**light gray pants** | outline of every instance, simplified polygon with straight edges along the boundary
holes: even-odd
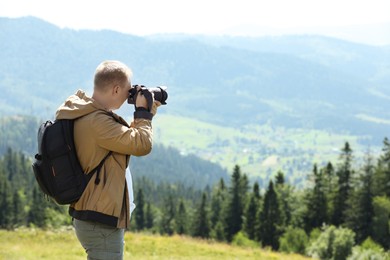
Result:
[[[124,230],[95,222],[83,221],[75,219],[74,218],[73,223],[76,233],[78,239],[88,255],[87,259],[90,260],[123,260],[124,234]]]

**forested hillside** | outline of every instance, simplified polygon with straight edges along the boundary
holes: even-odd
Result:
[[[33,116],[23,116],[13,115],[15,116],[0,117],[0,155],[4,154],[9,148],[25,153],[26,156],[32,157],[37,151],[37,134],[39,126],[42,122],[37,118]]]
[[[179,151],[175,148],[169,147],[165,147],[161,145],[155,145],[150,155],[143,157],[132,157],[130,167],[131,171],[136,179],[143,177],[154,180],[157,183],[173,183],[180,182],[186,187],[192,187],[196,189],[203,188],[208,185],[212,185],[218,182],[221,178],[227,181],[228,177],[227,171],[218,164],[201,159],[194,155],[181,155]]]

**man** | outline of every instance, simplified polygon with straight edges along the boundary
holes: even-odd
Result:
[[[81,90],[67,99],[57,110],[56,119],[75,119],[74,130],[74,138],[76,149],[80,163],[86,174],[93,169],[107,156],[100,171],[94,174],[81,197],[77,202],[70,205],[69,213],[73,218],[76,234],[81,244],[85,249],[88,255],[88,259],[123,259],[124,231],[129,226],[130,216],[129,204],[130,204],[125,172],[129,162],[130,155],[141,156],[148,154],[152,148],[152,128],[151,121],[160,103],[153,101],[152,111],[148,111],[147,99],[139,93],[136,97],[134,119],[130,126],[120,117],[111,111],[119,109],[128,97],[131,86],[130,80],[132,75],[131,70],[121,62],[115,61],[104,61],[97,68],[95,73],[93,94],[90,98]]]

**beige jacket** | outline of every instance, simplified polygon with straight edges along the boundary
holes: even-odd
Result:
[[[100,180],[99,184],[95,184],[96,174],[92,177],[80,199],[69,207],[69,214],[76,219],[94,221],[121,228],[125,228],[129,226],[130,217],[129,210],[129,204],[125,176],[126,167],[128,166],[130,155],[141,156],[148,154],[152,148],[152,127],[151,122],[152,114],[145,111],[142,113],[134,112],[134,120],[130,127],[122,118],[115,114],[106,110],[90,97],[87,97],[83,91],[79,90],[76,94],[69,97],[59,108],[56,113],[56,119],[76,119],[74,126],[74,138],[76,149],[80,163],[86,174],[96,167],[107,154],[112,150],[112,155],[107,158],[99,174]]]

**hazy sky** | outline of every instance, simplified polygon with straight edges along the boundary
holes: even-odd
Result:
[[[78,29],[109,29],[141,36],[159,33],[217,34],[260,36],[265,35],[296,34],[322,34],[346,39],[374,44],[390,44],[390,0],[135,0],[111,0],[107,1],[69,0],[64,1],[44,0],[0,0],[0,16],[5,17],[35,16],[62,27]]]

